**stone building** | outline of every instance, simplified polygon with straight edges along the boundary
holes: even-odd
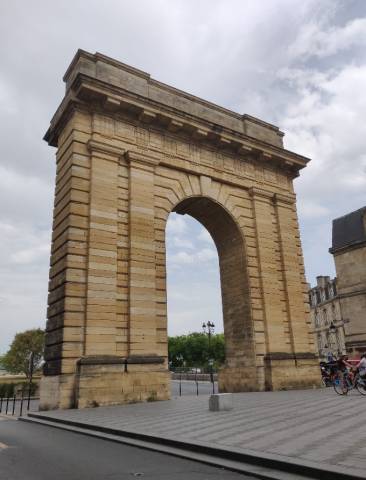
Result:
[[[340,303],[340,299],[337,289],[337,278],[332,279],[328,276],[317,276],[317,285],[309,290],[309,296],[310,310],[313,328],[319,355],[321,360],[326,360],[330,352],[335,358],[341,354],[346,353],[345,348],[345,338],[344,327],[345,323],[342,317],[342,312]]]
[[[338,282],[338,294],[342,313],[345,323],[345,345],[348,354],[358,356],[361,352],[366,351],[366,318],[365,314],[366,310],[366,206],[358,210],[341,217],[333,220],[332,237],[332,246],[329,251],[333,254],[334,258]]]

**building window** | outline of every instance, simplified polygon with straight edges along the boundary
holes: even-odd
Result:
[[[317,290],[316,293],[316,300],[317,304],[321,303],[321,299],[319,290]]]

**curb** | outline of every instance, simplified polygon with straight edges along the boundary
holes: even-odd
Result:
[[[55,418],[29,412],[28,417],[19,418],[19,420],[37,423],[69,430],[78,429],[73,431],[87,435],[95,436],[99,433],[104,435],[98,437],[129,444],[131,439],[134,445],[140,447],[187,458],[198,461],[253,475],[263,479],[276,479],[283,478],[279,473],[296,475],[302,478],[307,478],[323,480],[364,480],[365,476],[363,472],[345,467],[324,466],[316,463],[292,459],[273,454],[258,454],[252,451],[236,451],[228,447],[214,447],[198,442],[193,444],[186,441],[140,433],[115,429],[111,428]],[[136,442],[140,442],[139,446]]]

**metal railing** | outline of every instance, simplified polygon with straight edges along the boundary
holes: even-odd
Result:
[[[217,380],[217,372],[211,369],[207,371],[201,368],[189,368],[180,367],[171,370],[172,380],[171,390],[173,395],[181,396],[184,395],[207,395],[213,393],[217,393],[218,389]]]
[[[11,396],[0,396],[0,414],[5,412],[5,415],[18,416],[22,416],[24,412],[27,412],[31,410],[37,410],[39,397],[31,396],[31,390],[26,391],[22,388],[21,392],[15,393]]]

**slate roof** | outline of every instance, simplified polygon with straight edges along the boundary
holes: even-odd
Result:
[[[333,220],[332,231],[332,246],[329,252],[333,253],[346,247],[353,246],[366,242],[366,235],[365,222],[364,218],[366,213],[366,207],[359,208],[360,209]]]

